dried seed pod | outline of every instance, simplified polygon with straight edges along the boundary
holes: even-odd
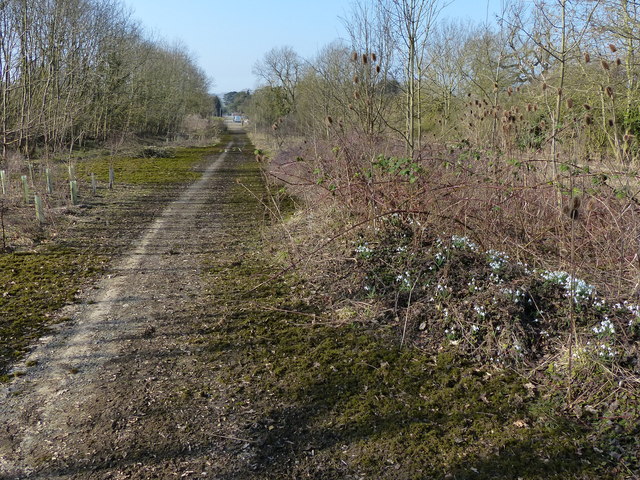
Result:
[[[586,114],[584,118],[584,121],[586,125],[592,125],[593,123],[593,118],[590,114]]]
[[[585,63],[589,63],[590,61],[590,57],[589,53],[585,52],[584,55],[584,59]]]
[[[355,51],[352,52],[352,56],[351,58],[353,62],[356,62],[358,59],[358,53]]]
[[[609,127],[613,127],[614,125],[614,121],[613,119],[609,119],[608,122]]]
[[[591,109],[591,106],[588,104],[583,104],[583,108],[588,111],[589,110]]]
[[[327,116],[325,119],[326,124],[330,126],[331,124],[332,126],[333,120],[331,116]]]
[[[611,86],[606,86],[604,90],[608,97],[613,98],[613,90]]]
[[[620,66],[622,62],[620,58],[616,58],[616,65],[619,66]]]
[[[568,109],[572,109],[574,104],[572,98],[567,98],[566,100],[566,104]]]
[[[546,90],[548,86],[545,81],[544,83],[543,81],[542,86],[542,91],[546,91]]]
[[[366,65],[368,62],[368,57],[366,53],[364,54],[362,54],[362,61],[363,65]]]
[[[380,73],[381,69],[380,65],[378,65],[380,64],[376,65],[376,73]]]
[[[577,220],[579,215],[579,211],[581,204],[581,200],[579,196],[575,196],[571,198],[570,202],[563,207],[563,213],[573,220]]]
[[[610,69],[609,63],[603,59],[602,59],[600,63],[601,63],[602,68],[607,71]]]
[[[357,84],[358,82],[359,84],[359,77],[356,75],[354,75],[353,79],[353,83]]]
[[[613,53],[615,53],[617,51],[617,47],[613,44],[609,44],[608,46],[610,51]]]
[[[375,62],[377,61],[377,57],[375,53],[371,53],[371,59],[374,63]]]

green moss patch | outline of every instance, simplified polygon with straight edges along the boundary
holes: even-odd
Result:
[[[95,174],[97,180],[101,182],[109,182],[109,167],[113,166],[116,183],[123,183],[132,185],[149,184],[165,184],[189,182],[199,178],[200,174],[195,167],[206,156],[221,152],[219,146],[211,146],[207,147],[179,148],[172,150],[171,156],[161,157],[133,157],[111,158],[105,157],[78,162],[77,172],[80,177],[89,177],[91,173]]]
[[[525,380],[505,370],[481,368],[451,354],[430,356],[416,349],[398,349],[396,338],[355,324],[338,327],[312,323],[315,310],[301,303],[287,303],[291,298],[291,286],[284,279],[269,281],[271,269],[257,258],[244,254],[242,262],[210,270],[216,293],[225,306],[219,313],[225,318],[209,337],[209,349],[214,358],[234,358],[226,380],[241,387],[241,393],[260,413],[258,421],[245,426],[245,438],[253,438],[257,446],[255,469],[266,477],[295,478],[311,473],[319,478],[337,478],[344,475],[365,475],[369,478],[618,478],[608,459],[598,453],[598,444],[588,426],[559,414],[552,397],[544,396]],[[242,289],[266,282],[246,296],[238,296]]]
[[[56,313],[62,306],[74,302],[79,289],[103,272],[111,258],[125,249],[139,236],[144,226],[174,197],[181,185],[199,178],[198,166],[206,156],[217,153],[221,147],[214,146],[203,148],[186,148],[174,149],[172,158],[95,158],[77,162],[76,169],[77,178],[88,177],[92,171],[100,182],[108,182],[109,165],[114,164],[117,185],[129,184],[122,188],[117,188],[97,197],[85,197],[88,208],[74,211],[68,222],[64,217],[56,222],[67,227],[47,245],[32,251],[0,254],[0,378],[7,381],[6,373],[13,362],[22,357],[32,343],[48,331],[49,327],[58,320]]]
[[[37,252],[14,253],[0,255],[0,373],[5,374],[10,363],[23,355],[28,348],[29,344],[47,332],[48,328],[59,320],[55,312],[66,304],[73,302],[78,291],[88,280],[101,272],[106,264],[106,258],[85,252],[67,248],[50,247]]]

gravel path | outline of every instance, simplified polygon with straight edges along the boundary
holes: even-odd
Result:
[[[221,204],[228,200],[226,193],[235,180],[233,170],[248,158],[239,151],[247,137],[238,133],[226,152],[210,158],[204,174],[167,207],[114,265],[83,303],[66,312],[73,319],[48,338],[18,367],[27,372],[0,391],[0,478],[213,478],[211,458],[224,459],[222,440],[228,441],[233,434],[220,426],[220,411],[225,408],[223,400],[214,401],[211,392],[197,391],[206,368],[193,341],[201,324],[208,322],[202,271],[208,257],[224,250]]]

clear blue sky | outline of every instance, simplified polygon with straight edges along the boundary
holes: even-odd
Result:
[[[334,40],[345,36],[340,17],[345,17],[351,8],[352,0],[123,0],[124,4],[131,8],[133,18],[141,23],[147,33],[171,43],[178,41],[186,46],[201,67],[214,81],[213,92],[219,93],[255,88],[256,80],[252,73],[252,65],[273,47],[290,46],[303,57],[311,58],[324,46]],[[488,9],[489,21],[500,4],[500,0],[454,0],[444,13],[447,17],[473,20],[479,22],[485,21]]]

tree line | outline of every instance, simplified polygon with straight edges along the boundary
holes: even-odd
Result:
[[[259,128],[275,133],[328,135],[327,121],[339,121],[342,128],[369,136],[391,133],[403,142],[410,157],[420,152],[424,139],[455,140],[498,149],[548,149],[554,163],[562,150],[579,144],[581,156],[606,153],[627,164],[638,160],[637,135],[640,129],[639,88],[640,69],[638,3],[632,0],[598,0],[587,2],[572,0],[513,2],[504,5],[491,23],[476,24],[440,18],[444,4],[441,0],[358,0],[344,21],[349,40],[328,44],[315,58],[303,59],[290,47],[275,47],[256,63],[253,71],[264,82],[243,105]]]
[[[88,142],[118,142],[130,134],[173,136],[180,130],[184,118],[189,114],[208,116],[214,113],[217,98],[208,93],[209,80],[182,45],[170,45],[148,38],[119,0],[0,0],[0,83],[2,159],[6,159],[10,152],[19,152],[28,157],[73,148]]]

